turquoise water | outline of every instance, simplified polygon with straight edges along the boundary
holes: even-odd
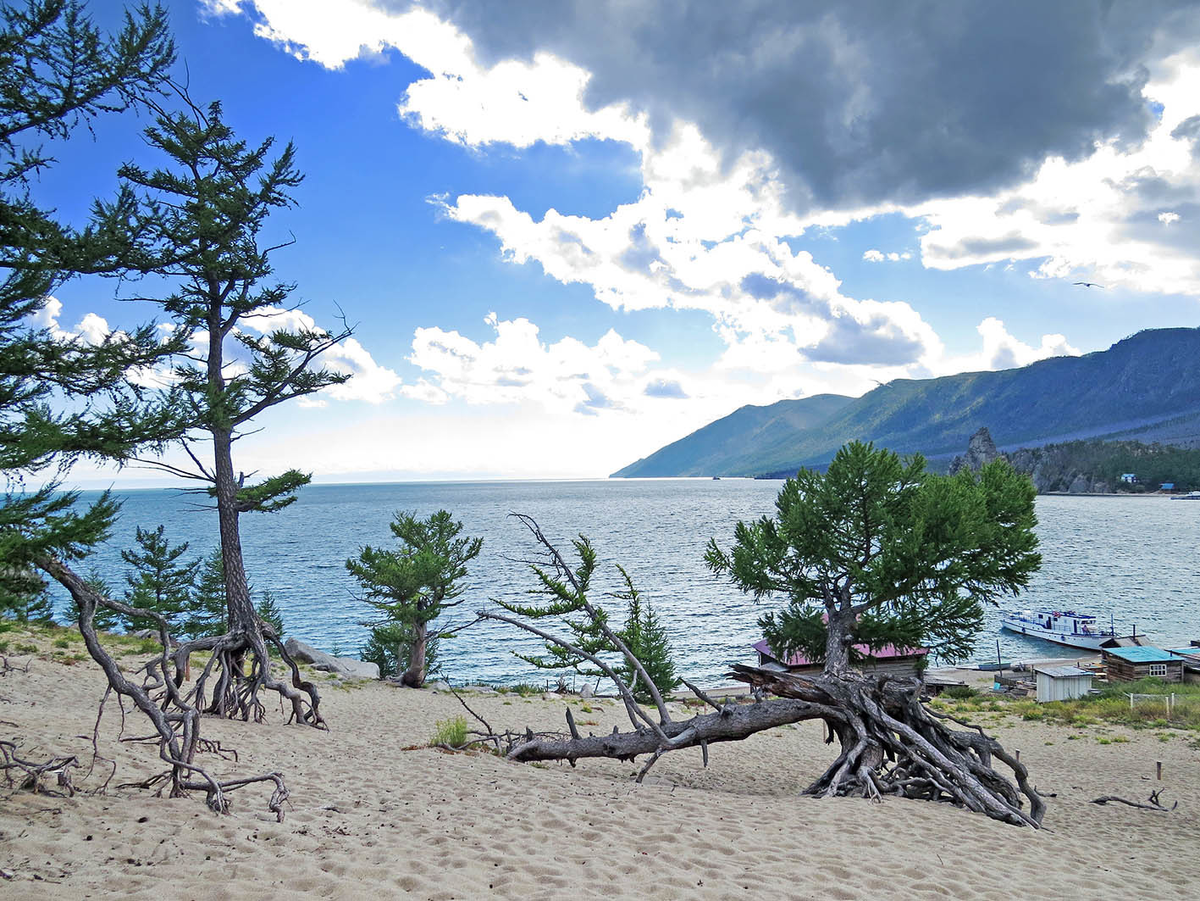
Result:
[[[711,576],[702,564],[703,549],[711,536],[728,546],[735,522],[772,512],[779,481],[723,480],[609,480],[560,482],[420,483],[308,487],[293,506],[275,515],[253,514],[242,517],[246,567],[256,590],[270,589],[282,609],[288,633],[321,648],[354,654],[364,641],[368,608],[354,599],[355,584],[343,565],[363,544],[388,544],[388,524],[397,509],[426,514],[445,507],[464,523],[466,534],[484,536],[484,549],[471,568],[465,602],[448,622],[465,620],[492,598],[517,598],[534,584],[526,562],[537,552],[526,531],[509,513],[529,513],[565,553],[571,538],[582,532],[594,542],[602,562],[600,589],[618,588],[611,562],[621,562],[653,604],[670,632],[680,672],[704,684],[718,684],[729,664],[754,662],[750,644],[760,636],[755,621],[772,603],[757,603]],[[1010,606],[1088,609],[1126,631],[1133,627],[1168,642],[1200,637],[1200,503],[1172,502],[1164,498],[1043,497],[1038,499],[1039,535],[1045,563],[1030,589]],[[173,542],[188,540],[198,556],[216,544],[215,513],[197,507],[195,498],[168,489],[125,492],[122,516],[112,539],[92,558],[112,583],[121,582],[120,549],[132,545],[135,526],[153,527],[162,522]],[[497,682],[546,678],[513,657],[512,650],[537,651],[538,642],[502,624],[484,623],[444,646],[446,671],[453,680]],[[977,640],[977,659],[994,659],[997,637],[1006,658],[1025,659],[1059,653],[1054,646],[998,631],[998,612],[989,609],[987,625]]]

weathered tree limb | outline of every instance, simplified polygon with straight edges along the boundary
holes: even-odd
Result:
[[[488,611],[478,613],[479,618],[496,620],[522,629],[560,646],[597,666],[613,681],[621,695],[631,722],[635,729],[640,729],[638,722],[640,718],[662,741],[669,741],[669,736],[665,729],[671,720],[663,707],[663,723],[656,723],[645,714],[635,700],[632,691],[609,665],[597,656],[586,652],[562,638],[532,625],[510,617]]]
[[[1111,802],[1124,804],[1135,808],[1159,812],[1172,812],[1178,807],[1178,800],[1169,808],[1163,806],[1159,800],[1161,789],[1152,792],[1147,803],[1133,802],[1117,796],[1104,796],[1091,800],[1093,804],[1105,805]]]
[[[589,758],[613,758],[621,760],[631,760],[642,754],[651,754],[658,750],[676,750],[706,744],[740,740],[758,732],[778,726],[825,716],[840,718],[838,710],[792,699],[781,699],[773,702],[728,707],[721,712],[699,716],[687,721],[673,721],[661,727],[668,737],[666,743],[652,730],[648,728],[597,736],[591,735],[577,739],[565,737],[538,738],[515,745],[507,755],[509,759],[520,761],[536,761]]]
[[[952,731],[920,703],[918,681],[867,678],[850,672],[840,677],[809,677],[739,666],[729,676],[775,694],[777,698],[747,705],[720,705],[700,694],[717,712],[660,725],[663,735],[647,727],[599,736],[557,735],[533,737],[510,747],[507,758],[518,761],[575,760],[593,757],[633,760],[640,755],[652,755],[639,773],[639,780],[667,752],[699,745],[706,758],[709,743],[739,741],[767,728],[821,718],[840,742],[842,751],[825,772],[804,791],[819,797],[854,795],[877,799],[887,795],[946,801],[1010,824],[1040,828],[1046,802],[1029,783],[1027,769],[981,730]],[[993,759],[1011,768],[1016,784],[992,768]]]
[[[12,790],[25,790],[59,797],[72,796],[76,790],[72,782],[71,770],[80,766],[78,759],[73,755],[55,757],[45,761],[37,762],[26,760],[18,755],[18,747],[14,741],[0,740],[0,771],[3,775],[5,786]],[[51,788],[44,783],[43,779],[53,773],[57,788]],[[14,779],[13,772],[21,774],[19,778]]]
[[[203,748],[200,732],[200,710],[181,694],[181,683],[165,676],[171,652],[171,641],[165,618],[153,611],[137,608],[105,597],[93,589],[63,562],[52,556],[37,560],[38,566],[67,589],[78,607],[80,631],[88,652],[105,673],[110,687],[120,697],[126,697],[148,718],[155,729],[160,758],[171,767],[168,771],[137,784],[146,787],[162,784],[161,790],[169,785],[169,797],[180,797],[193,790],[205,790],[208,807],[222,814],[228,810],[227,793],[251,784],[270,781],[275,787],[267,807],[282,821],[282,805],[289,795],[281,775],[275,772],[257,776],[219,780],[195,762],[196,753]],[[159,657],[146,668],[146,685],[129,680],[100,642],[94,624],[95,611],[99,605],[120,613],[150,618],[156,622],[161,648]],[[162,695],[158,700],[151,693],[161,689]]]
[[[573,572],[555,546],[547,539],[534,519],[526,514],[510,513],[530,530],[535,539],[549,556],[557,572],[570,582],[580,600],[585,611],[606,638],[624,657],[645,686],[659,714],[661,723],[668,723],[671,719],[664,700],[658,688],[649,675],[641,661],[631,652],[621,637],[612,630],[597,610],[587,599]],[[596,662],[595,658],[585,654],[592,662]]]

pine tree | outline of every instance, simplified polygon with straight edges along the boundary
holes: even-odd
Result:
[[[366,546],[361,549],[358,558],[346,560],[346,568],[358,580],[364,591],[363,600],[379,612],[381,618],[365,625],[388,628],[372,636],[379,650],[369,644],[367,651],[398,667],[403,665],[401,682],[419,688],[428,676],[431,657],[430,642],[440,636],[430,626],[443,612],[461,603],[460,597],[465,589],[460,583],[467,571],[466,565],[481,552],[483,538],[459,538],[464,524],[453,521],[450,513],[442,509],[422,521],[413,513],[398,513],[390,525],[392,533],[401,543],[401,548],[393,551]]]
[[[224,570],[221,550],[218,546],[201,563],[189,605],[182,618],[179,629],[181,636],[191,639],[209,637],[224,634],[226,630],[226,616],[227,608]]]
[[[96,29],[78,3],[61,0],[28,0],[23,7],[5,6],[0,12],[0,273],[0,464],[7,490],[0,504],[0,559],[10,566],[30,566],[50,555],[62,561],[77,560],[106,535],[118,508],[107,494],[85,511],[75,509],[77,494],[59,492],[54,476],[81,456],[126,461],[139,447],[158,446],[180,432],[177,411],[167,398],[153,405],[125,377],[131,369],[152,367],[183,347],[182,333],[163,344],[153,324],[109,336],[97,344],[60,337],[31,324],[31,317],[43,310],[52,292],[78,274],[120,272],[116,254],[129,255],[141,242],[139,219],[131,214],[134,198],[125,190],[97,214],[92,225],[80,231],[62,223],[34,197],[37,177],[55,162],[39,142],[66,139],[76,127],[100,115],[127,109],[160,88],[175,54],[162,9],[145,7],[127,17],[120,33],[108,38]],[[68,412],[53,412],[49,402],[57,398],[86,399]],[[27,478],[50,476],[42,488],[27,490]]]
[[[624,628],[618,633],[628,648],[639,661],[661,694],[665,695],[677,688],[681,681],[677,676],[666,631],[648,601],[643,605],[641,597],[625,567],[616,564],[626,585],[624,590],[612,593],[614,597],[628,601],[627,613]],[[617,670],[632,688],[635,698],[642,703],[652,703],[652,695],[630,663],[625,660]]]
[[[351,334],[347,327],[333,333],[309,324],[288,301],[296,286],[273,281],[272,257],[281,246],[263,246],[260,237],[271,212],[293,206],[292,192],[303,180],[294,163],[295,148],[289,143],[271,160],[272,138],[250,147],[225,123],[220,103],[193,106],[184,94],[184,112],[160,111],[146,133],[147,143],[165,157],[163,168],[149,169],[130,163],[119,170],[125,192],[140,196],[139,221],[145,223],[141,256],[146,272],[176,285],[174,293],[156,300],[182,332],[196,337],[196,346],[177,360],[174,385],[190,418],[184,444],[193,466],[180,468],[159,460],[155,463],[173,474],[203,483],[216,504],[225,586],[227,632],[212,650],[217,664],[210,672],[217,687],[210,698],[203,678],[196,691],[210,711],[232,717],[263,717],[260,690],[276,691],[289,700],[296,720],[320,727],[318,691],[309,682],[297,689],[289,681],[272,678],[268,644],[290,661],[278,637],[264,634],[252,600],[241,546],[240,517],[245,512],[275,512],[291,504],[310,477],[294,469],[248,484],[234,466],[233,445],[256,418],[276,405],[346,382],[348,375],[317,366],[317,359]],[[268,333],[256,336],[254,326],[270,318],[285,322]],[[208,453],[191,449],[197,439],[208,444]]]
[[[256,614],[274,630],[276,636],[281,638],[284,634],[284,623],[282,613],[277,604],[272,593],[264,590],[256,607]]]
[[[189,545],[186,541],[175,547],[166,539],[164,526],[160,525],[153,532],[137,526],[135,538],[139,548],[121,551],[121,559],[133,568],[125,576],[128,587],[124,594],[125,602],[137,608],[152,610],[165,618],[173,632],[185,612],[190,608],[192,588],[201,560],[179,562],[181,557],[187,552]],[[124,622],[128,632],[154,627],[154,622],[147,618],[131,617]]]
[[[96,629],[109,632],[114,632],[122,625],[123,617],[114,611],[103,607],[97,607],[93,617],[93,624]],[[92,565],[89,569],[84,581],[88,588],[107,598],[113,598],[113,587],[106,579],[98,566]]]
[[[32,568],[20,565],[0,567],[0,617],[13,619],[19,622],[50,624],[54,622],[53,604],[46,589],[46,584]]]
[[[0,565],[0,617],[11,618],[20,621],[28,621],[30,609],[38,609],[39,599],[45,595],[46,583],[32,567],[20,565]]]
[[[545,601],[521,604],[499,598],[495,603],[517,617],[533,620],[549,620],[570,630],[568,636],[548,638],[544,655],[514,654],[539,669],[571,670],[589,678],[612,676],[633,692],[633,699],[649,703],[664,711],[663,693],[678,685],[665,632],[647,604],[643,609],[641,597],[626,569],[617,564],[625,588],[606,595],[627,602],[627,618],[623,628],[613,629],[607,609],[589,598],[598,564],[596,550],[583,534],[572,542],[579,564],[571,568],[530,516],[516,515],[526,525],[549,556],[549,565],[530,565],[539,585],[527,592]],[[523,628],[529,627],[518,620],[502,619]]]
[[[782,595],[785,605],[760,620],[771,647],[780,658],[797,651],[825,663],[826,674],[844,674],[855,659],[855,645],[929,647],[948,660],[959,659],[969,653],[982,622],[983,605],[1023,588],[1042,561],[1036,551],[1034,486],[1001,459],[987,465],[976,475],[966,469],[951,477],[928,473],[920,455],[903,462],[895,453],[855,441],[840,449],[824,474],[805,469],[784,483],[776,502],[777,516],[736,525],[734,549],[726,553],[711,540],[706,557],[709,568],[756,597]]]

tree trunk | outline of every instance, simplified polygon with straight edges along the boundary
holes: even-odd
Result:
[[[292,721],[324,728],[325,724],[319,713],[319,694],[315,684],[302,678],[298,667],[284,647],[281,637],[264,627],[255,611],[245,570],[239,532],[238,481],[234,476],[231,455],[232,435],[230,431],[212,428],[214,456],[214,477],[227,605],[227,631],[218,638],[199,639],[181,644],[173,655],[175,685],[184,684],[191,651],[211,650],[211,655],[188,698],[207,713],[246,720],[262,721],[266,710],[259,696],[261,690],[275,691],[290,703]],[[291,672],[290,684],[273,676],[268,641],[274,646]],[[210,678],[214,683],[208,696]]]
[[[850,661],[851,631],[854,616],[848,611],[839,610],[832,604],[826,603],[827,628],[825,674],[832,677],[838,677],[850,671]]]
[[[748,705],[724,705],[717,713],[663,723],[660,730],[644,727],[603,736],[539,736],[517,743],[507,752],[510,759],[525,761],[605,757],[630,760],[641,754],[653,755],[643,772],[663,753],[699,745],[706,753],[708,743],[739,740],[771,727],[813,719],[823,719],[841,746],[837,759],[803,793],[820,797],[855,795],[877,799],[885,795],[950,802],[1013,825],[1040,827],[1046,803],[1028,781],[1027,769],[977,726],[955,731],[943,724],[951,718],[927,709],[921,702],[918,680],[875,679],[849,672],[840,677],[825,675],[813,677],[739,666],[729,676],[780,697]],[[1016,785],[992,767],[995,758],[1013,770]]]
[[[228,431],[214,430],[213,435],[215,486],[222,557],[226,592],[228,632],[257,631],[257,619],[249,589],[240,539],[239,514],[236,503],[238,483],[234,473],[231,456],[232,436]]]
[[[424,623],[414,624],[409,665],[401,677],[401,684],[409,687],[418,688],[422,687],[425,680],[428,634],[428,626]]]

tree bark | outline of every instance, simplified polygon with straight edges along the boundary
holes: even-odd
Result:
[[[413,626],[413,636],[410,651],[410,659],[408,667],[401,677],[401,684],[409,687],[420,688],[424,685],[427,654],[428,632],[428,626],[424,623],[420,623]]]
[[[240,539],[239,513],[237,506],[238,481],[235,476],[232,461],[232,434],[228,431],[215,428],[212,432],[214,456],[214,476],[226,594],[229,633],[241,630],[256,631],[257,619],[249,589]]]
[[[1029,782],[1027,769],[977,726],[955,731],[944,725],[947,717],[923,707],[918,680],[873,679],[850,671],[837,678],[828,674],[812,677],[739,666],[729,676],[780,697],[748,705],[725,704],[715,713],[662,723],[661,733],[648,727],[601,736],[535,737],[514,745],[506,756],[519,761],[556,760],[601,757],[629,760],[651,753],[651,763],[666,752],[718,742],[741,740],[771,727],[813,719],[823,719],[841,747],[836,760],[803,793],[820,797],[855,795],[879,800],[884,795],[949,802],[1010,824],[1040,828],[1046,803]],[[995,759],[1011,768],[1016,784],[992,767]]]

